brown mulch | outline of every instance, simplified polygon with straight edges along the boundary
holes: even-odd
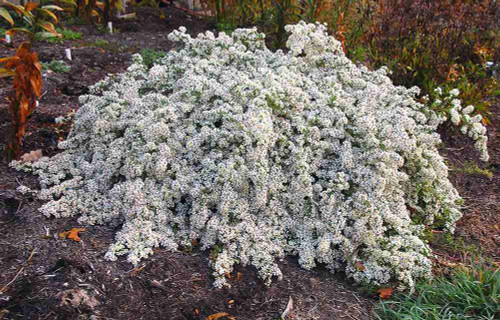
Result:
[[[280,263],[285,278],[266,287],[258,277],[255,268],[238,266],[231,277],[232,288],[218,290],[213,287],[208,252],[170,252],[160,249],[151,257],[143,261],[136,269],[123,259],[113,263],[104,259],[104,255],[112,241],[117,228],[112,226],[80,226],[75,218],[46,218],[36,210],[43,204],[33,197],[15,192],[20,184],[38,189],[36,177],[8,168],[4,150],[10,126],[5,100],[0,100],[0,314],[1,319],[204,319],[213,314],[225,312],[239,320],[252,319],[278,319],[287,306],[289,299],[293,299],[293,314],[295,319],[372,319],[371,311],[375,296],[361,291],[341,275],[332,275],[324,268],[307,271],[300,268],[295,258],[288,258]],[[137,20],[112,22],[119,32],[114,34],[101,33],[94,25],[66,27],[83,33],[83,39],[54,44],[39,42],[35,47],[41,61],[64,60],[64,48],[72,48],[73,60],[66,63],[72,67],[69,73],[48,73],[44,78],[43,96],[28,126],[22,152],[42,149],[45,156],[57,153],[58,134],[55,129],[54,118],[78,108],[78,96],[87,92],[87,87],[113,73],[123,72],[131,63],[131,55],[145,48],[167,51],[173,46],[167,39],[168,33],[182,25],[186,26],[191,34],[213,29],[213,22],[190,16],[172,7],[163,8],[167,21],[161,20],[152,9],[139,8]],[[80,233],[81,242],[59,238],[59,233],[80,227],[87,229]],[[0,94],[3,98],[9,93],[10,85],[7,79],[0,79]],[[14,53],[14,47],[0,46],[0,57]],[[108,44],[96,47],[96,40],[107,40]]]

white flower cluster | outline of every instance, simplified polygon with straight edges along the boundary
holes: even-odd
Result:
[[[452,230],[458,218],[460,197],[448,179],[448,170],[436,147],[441,142],[435,128],[444,120],[433,113],[424,114],[425,107],[414,99],[419,90],[393,86],[384,69],[373,72],[353,64],[342,52],[340,43],[328,36],[324,25],[300,23],[286,28],[291,34],[288,44],[289,52],[272,52],[265,47],[264,36],[253,29],[238,29],[230,36],[222,33],[216,38],[210,31],[193,39],[182,29],[169,35],[169,39],[183,42],[182,49],[170,52],[148,71],[138,55],[127,73],[109,78],[93,87],[90,95],[84,96],[69,138],[60,144],[63,152],[35,163],[13,163],[14,167],[30,170],[39,175],[42,188],[39,196],[49,201],[40,209],[44,214],[59,217],[78,215],[82,224],[114,223],[123,225],[107,255],[110,260],[124,254],[135,264],[159,246],[174,250],[197,239],[203,249],[216,248],[213,263],[217,287],[226,284],[226,276],[236,263],[255,266],[267,283],[282,275],[275,261],[287,255],[298,255],[300,264],[309,270],[318,262],[326,264],[333,271],[342,270],[357,281],[381,284],[394,281],[411,288],[417,278],[429,276],[431,271],[430,250],[420,237],[425,228],[435,223]]]
[[[474,110],[474,106],[470,105],[462,109],[461,101],[456,98],[460,93],[458,89],[450,90],[447,95],[443,93],[442,89],[438,87],[434,92],[438,99],[434,103],[438,107],[450,107],[448,108],[444,108],[445,110],[449,109],[448,116],[453,124],[460,127],[461,134],[467,135],[471,138],[476,141],[475,147],[480,153],[480,159],[483,161],[489,161],[489,156],[487,148],[487,144],[488,138],[486,134],[487,129],[482,123],[483,117],[479,114],[472,116],[470,115]]]

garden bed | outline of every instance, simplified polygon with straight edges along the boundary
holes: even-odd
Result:
[[[264,285],[253,268],[238,267],[230,277],[231,289],[214,290],[213,281],[208,265],[209,253],[196,251],[172,253],[158,248],[156,254],[135,268],[123,259],[116,262],[105,261],[104,254],[113,240],[116,229],[111,226],[79,226],[76,218],[48,219],[37,213],[42,202],[15,191],[19,184],[37,189],[36,177],[9,168],[3,151],[0,160],[0,271],[0,318],[11,319],[63,319],[68,318],[93,319],[203,319],[218,312],[226,312],[239,319],[277,319],[285,309],[291,296],[294,301],[294,313],[297,319],[370,319],[371,306],[375,302],[376,294],[362,293],[362,289],[345,280],[343,274],[332,275],[322,267],[309,272],[300,268],[295,258],[287,258],[280,264],[284,277],[283,281],[275,281],[269,288]],[[152,11],[145,8],[138,11],[138,20],[125,22],[115,21],[113,25],[121,31],[114,34],[100,33],[94,26],[72,26],[68,28],[84,33],[82,39],[56,44],[38,43],[36,49],[41,61],[64,60],[64,48],[72,47],[73,60],[66,63],[72,67],[68,73],[51,73],[46,76],[42,99],[29,124],[23,147],[24,152],[41,149],[44,155],[56,154],[58,139],[54,119],[78,107],[78,96],[85,93],[88,86],[104,78],[107,74],[123,72],[131,62],[131,55],[145,48],[167,51],[172,45],[167,38],[168,33],[182,25],[186,26],[191,34],[213,29],[214,25],[210,22],[192,17],[171,7],[166,7],[167,22],[156,17]],[[444,128],[442,153],[450,163],[452,181],[466,201],[463,218],[458,223],[455,240],[446,239],[439,233],[434,233],[433,246],[438,257],[436,272],[440,267],[466,261],[471,255],[480,254],[498,261],[500,241],[500,217],[499,212],[500,176],[497,169],[500,164],[499,119],[499,104],[492,106],[488,131],[491,160],[487,169],[494,173],[492,177],[481,174],[466,163],[477,162],[478,156],[471,143],[464,144],[464,138]],[[6,104],[2,100],[0,107],[0,144],[5,144],[10,125]],[[60,240],[57,234],[78,227],[87,227],[80,235],[82,241]],[[5,96],[10,86],[8,80],[2,79],[0,95]],[[3,57],[10,54],[13,50],[2,46],[0,52]]]

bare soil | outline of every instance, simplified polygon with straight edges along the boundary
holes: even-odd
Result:
[[[319,267],[311,271],[302,270],[294,257],[279,262],[285,278],[266,288],[252,267],[237,267],[230,280],[233,287],[219,290],[213,288],[208,252],[168,252],[162,249],[135,268],[123,259],[116,262],[105,261],[104,256],[117,230],[111,226],[80,226],[75,218],[46,218],[38,212],[41,202],[32,196],[19,194],[16,189],[20,184],[38,189],[36,177],[9,168],[4,151],[10,126],[6,102],[3,98],[0,102],[0,319],[206,319],[210,315],[224,311],[239,320],[278,319],[292,297],[294,319],[318,319],[322,320],[343,319],[373,319],[371,308],[377,300],[375,293],[367,293],[340,274],[332,275],[325,268]],[[43,96],[29,124],[23,147],[24,153],[42,148],[44,156],[57,153],[58,135],[54,121],[56,117],[78,108],[78,96],[87,92],[87,87],[113,73],[123,72],[130,64],[132,54],[146,47],[166,51],[173,48],[166,35],[183,24],[193,34],[215,28],[211,21],[198,19],[168,5],[164,10],[167,20],[161,20],[152,9],[139,8],[137,20],[112,22],[120,31],[114,34],[102,33],[93,25],[67,27],[84,34],[83,39],[55,45],[41,42],[35,46],[41,61],[64,60],[64,48],[72,47],[73,61],[65,61],[72,67],[69,73],[48,73],[44,78]],[[446,261],[467,261],[467,252],[471,248],[494,260],[499,260],[499,209],[500,167],[499,110],[498,103],[492,110],[489,132],[491,156],[490,163],[482,166],[494,172],[494,176],[473,175],[460,171],[466,161],[477,161],[477,153],[464,143],[464,139],[452,131],[443,130],[444,142],[442,153],[456,170],[450,173],[453,182],[467,201],[463,217],[457,228],[457,238],[463,239],[463,245],[456,246],[437,233],[433,244],[436,254]],[[76,227],[87,228],[80,234],[81,242],[59,239],[58,234]],[[5,97],[11,88],[7,79],[0,79],[0,96]],[[3,46],[0,50],[1,57],[14,53],[14,48]],[[96,45],[96,40],[107,40],[107,45]]]

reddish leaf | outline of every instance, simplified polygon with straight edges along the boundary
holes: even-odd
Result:
[[[359,271],[364,271],[366,269],[364,265],[360,262],[358,262],[360,261],[356,262],[356,267],[358,270]]]
[[[236,320],[236,318],[227,313],[215,313],[217,314],[213,314],[207,317],[207,320],[214,320],[219,319],[225,317],[226,317],[231,320]]]
[[[81,241],[81,239],[79,237],[79,232],[83,232],[87,230],[84,228],[74,228],[69,231],[61,233],[59,233],[59,237],[62,239],[66,238],[67,239],[71,239],[75,241]]]
[[[29,12],[38,7],[39,5],[39,3],[31,2],[27,2],[25,6],[25,10]]]
[[[379,293],[380,298],[384,299],[388,299],[392,295],[393,289],[389,287],[385,288],[382,288],[377,290]]]

